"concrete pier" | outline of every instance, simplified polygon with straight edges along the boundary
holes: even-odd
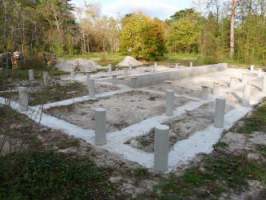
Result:
[[[155,127],[155,133],[154,152],[154,170],[160,172],[166,172],[168,169],[168,162],[169,144],[169,127],[165,125],[157,125],[159,126]]]
[[[262,89],[263,93],[266,93],[266,73],[264,73],[262,83]]]
[[[247,81],[243,88],[242,103],[244,106],[250,106],[250,92],[251,94],[250,88],[250,86]]]
[[[223,98],[217,98],[215,104],[215,115],[214,124],[216,128],[224,128],[224,118],[225,112],[226,100]]]
[[[108,66],[108,73],[112,73],[112,65],[110,63]]]
[[[87,83],[88,85],[88,87],[89,95],[93,97],[94,95],[95,97],[96,91],[95,84],[95,80],[90,78],[89,78]]]
[[[210,88],[207,86],[201,86],[201,95],[203,99],[208,99],[210,94]]]
[[[19,103],[21,107],[22,112],[23,111],[27,111],[28,109],[29,97],[28,92],[28,88],[26,87],[18,87],[19,99]]]
[[[167,90],[166,93],[166,115],[168,116],[172,116],[173,114],[174,108],[174,104],[175,94],[173,90]]]
[[[47,71],[44,71],[43,74],[43,84],[44,86],[48,86],[49,84],[49,75]]]
[[[118,78],[117,80],[117,75],[112,75],[112,84],[115,85],[117,84]]]
[[[34,81],[34,71],[35,70],[31,69],[27,71],[29,72],[28,73],[29,81]]]
[[[96,108],[95,111],[95,144],[98,145],[105,145],[107,143],[106,134],[106,110],[102,108]]]

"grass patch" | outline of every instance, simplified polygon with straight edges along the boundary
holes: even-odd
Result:
[[[86,159],[69,158],[62,154],[51,152],[32,152],[28,153],[11,154],[0,158],[0,199],[14,199],[18,200],[31,199],[55,199],[59,200],[74,199],[109,199],[112,195],[113,189],[107,180],[106,175],[103,170],[97,168],[95,164]]]
[[[159,185],[155,187],[155,191],[158,196],[158,199],[162,199],[166,200],[171,199],[193,199],[193,197],[196,199],[217,199],[221,193],[227,190],[232,189],[238,191],[244,189],[247,185],[247,180],[252,179],[258,180],[265,184],[266,178],[266,170],[264,166],[260,164],[248,161],[246,156],[235,156],[219,153],[219,155],[213,155],[206,157],[203,161],[203,165],[201,168],[197,167],[191,168],[185,171],[185,172],[180,178],[172,174],[167,178],[161,181]]]
[[[266,157],[266,145],[257,145],[256,148],[259,153],[263,156]]]
[[[228,145],[228,144],[224,142],[218,142],[218,143],[214,145],[214,149],[224,149],[229,146]]]
[[[244,124],[241,126],[236,128],[236,132],[249,134],[255,131],[259,131],[266,132],[266,101],[265,101],[251,114],[252,115],[244,120]]]
[[[45,88],[40,91],[33,93],[30,96],[30,105],[35,105],[44,104],[50,102],[59,101],[61,100],[70,98],[75,97],[87,95],[88,93],[87,87],[77,82],[74,82],[63,86],[58,84],[51,86]]]
[[[137,168],[133,170],[133,176],[136,177],[140,178],[144,178],[149,176],[149,172],[146,168],[140,167],[141,168]]]
[[[89,59],[94,61],[101,65],[107,65],[109,64],[116,65],[120,62],[122,61],[125,56],[118,53],[114,53],[96,52],[92,52],[94,53],[90,53],[78,55],[68,55],[63,58],[66,59],[74,59],[78,58]]]

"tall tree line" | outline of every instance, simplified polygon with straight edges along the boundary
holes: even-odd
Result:
[[[91,52],[119,52],[132,55],[144,59],[157,59],[162,58],[165,53],[191,53],[200,54],[199,58],[205,63],[219,62],[229,58],[239,62],[248,63],[257,63],[266,64],[266,0],[228,0],[224,1],[216,0],[207,0],[205,7],[204,12],[197,11],[197,9],[188,9],[179,11],[165,21],[151,18],[139,13],[133,13],[128,15],[121,19],[117,19],[102,16],[100,7],[96,4],[88,4],[82,9],[73,8],[69,0],[0,0],[0,53],[19,50],[27,57],[37,58],[44,52],[49,52],[54,53],[58,56],[88,53]],[[76,11],[76,17],[72,12]]]

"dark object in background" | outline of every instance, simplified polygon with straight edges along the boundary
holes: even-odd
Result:
[[[0,56],[0,68],[2,68],[7,69],[12,68],[12,54],[11,52],[7,52],[5,53],[1,53]]]

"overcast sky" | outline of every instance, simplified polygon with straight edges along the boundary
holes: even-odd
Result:
[[[192,4],[193,0],[98,0],[90,1],[92,0],[87,0],[87,2],[91,2],[98,3],[101,5],[101,10],[103,15],[117,17],[121,17],[125,15],[126,14],[136,11],[141,11],[147,15],[154,17],[157,17],[161,19],[165,19],[172,15],[178,10],[179,10],[192,7],[193,3]],[[84,2],[84,0],[72,0],[72,3],[77,6],[82,6]]]

